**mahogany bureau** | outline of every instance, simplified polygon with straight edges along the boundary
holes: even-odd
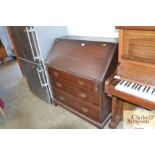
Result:
[[[66,36],[61,38],[56,39],[52,49],[48,57],[47,61],[49,76],[52,88],[53,96],[53,101],[55,105],[59,105],[65,108],[93,124],[99,128],[103,127],[110,117],[111,109],[111,98],[107,97],[104,91],[104,83],[108,76],[116,69],[117,61],[117,54],[118,48],[117,39],[109,38],[94,38],[84,37],[70,36]]]

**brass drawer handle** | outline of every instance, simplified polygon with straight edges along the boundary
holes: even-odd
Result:
[[[60,96],[59,97],[59,98],[62,102],[64,99],[64,97]]]
[[[57,77],[60,75],[56,72],[53,72],[53,74],[56,78]]]
[[[94,83],[94,91],[97,92],[98,92],[99,88],[99,87],[98,83]]]
[[[88,111],[88,109],[83,107],[81,108],[83,112],[87,113]]]
[[[56,85],[57,87],[61,88],[62,86],[62,84],[57,82]]]
[[[81,43],[81,46],[85,46],[86,44],[85,43]]]
[[[88,97],[87,96],[85,93],[81,93],[80,96],[84,98]]]
[[[78,83],[80,86],[84,86],[84,82],[80,80],[79,79]]]

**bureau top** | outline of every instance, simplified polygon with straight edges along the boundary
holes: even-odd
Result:
[[[66,35],[64,36],[59,39],[73,40],[89,41],[104,42],[114,43],[118,43],[118,39],[116,38],[102,37],[97,37],[83,36],[78,36],[70,35]]]
[[[58,40],[57,38],[52,49],[48,57],[47,62],[46,62],[48,66],[54,67],[58,69],[67,71],[74,74],[85,77],[90,78],[97,80],[102,80],[107,71],[113,57],[115,50],[116,52],[117,47],[117,43],[103,42],[105,41],[99,42],[95,41],[79,40],[75,40],[59,38]]]

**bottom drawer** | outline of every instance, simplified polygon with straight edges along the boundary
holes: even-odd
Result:
[[[53,97],[58,101],[59,101],[64,104],[86,116],[98,122],[99,122],[99,110],[97,108],[89,106],[83,102],[80,101],[74,97],[56,89],[57,88],[53,88]]]

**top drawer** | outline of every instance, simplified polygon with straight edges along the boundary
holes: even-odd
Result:
[[[52,67],[48,68],[49,73],[49,77],[50,76],[52,80],[59,79],[65,80],[67,81],[76,87],[81,88],[94,92],[98,92],[99,90],[99,83],[97,82],[92,81],[88,79],[82,78],[66,72],[58,70],[59,69],[51,68]]]

